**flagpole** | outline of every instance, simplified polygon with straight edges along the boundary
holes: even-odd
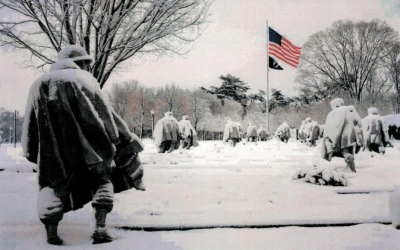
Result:
[[[266,21],[267,31],[267,83],[266,100],[266,115],[266,129],[268,134],[269,132],[269,31],[268,20]]]

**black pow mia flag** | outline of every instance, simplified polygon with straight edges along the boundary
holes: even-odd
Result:
[[[269,57],[269,68],[275,69],[278,70],[283,70],[283,69],[278,63],[275,59],[270,56]]]

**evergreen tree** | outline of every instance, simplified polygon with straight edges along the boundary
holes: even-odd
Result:
[[[263,92],[261,91],[257,94],[246,95],[246,92],[251,88],[246,85],[248,84],[239,79],[229,74],[226,76],[222,76],[218,77],[223,81],[220,87],[211,86],[209,90],[203,87],[199,88],[207,93],[214,95],[220,100],[222,105],[224,105],[226,100],[233,100],[241,104],[242,108],[242,120],[247,114],[247,108],[250,103],[257,100],[264,101]]]

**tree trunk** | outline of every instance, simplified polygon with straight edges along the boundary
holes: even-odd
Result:
[[[141,127],[141,130],[140,139],[143,139],[143,132],[144,126],[143,125],[144,115],[144,111],[142,114],[141,121],[141,125],[140,123]]]
[[[398,93],[396,100],[396,114],[399,114],[400,112],[400,93]]]

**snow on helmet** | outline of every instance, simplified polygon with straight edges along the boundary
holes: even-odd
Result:
[[[368,109],[368,114],[371,115],[379,115],[379,112],[377,108],[373,107],[372,107]]]
[[[339,98],[337,98],[333,100],[330,103],[330,104],[332,108],[333,109],[343,106],[344,106],[344,102],[343,99]]]
[[[75,62],[78,61],[88,61],[92,62],[93,61],[91,57],[89,56],[84,48],[79,45],[70,45],[62,49],[58,54],[58,60],[69,59]]]

